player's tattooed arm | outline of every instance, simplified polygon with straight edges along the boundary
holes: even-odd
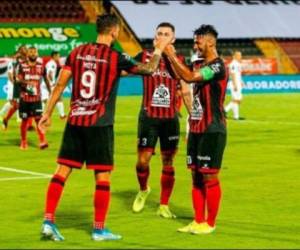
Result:
[[[154,52],[153,56],[149,62],[144,64],[142,63],[137,63],[137,65],[136,69],[137,73],[142,74],[151,74],[155,71],[159,64],[159,62],[161,58],[161,51],[157,49]]]
[[[140,63],[137,64],[137,73],[142,74],[151,74],[156,70],[158,66],[163,52],[167,45],[171,43],[172,37],[170,37],[166,38],[156,39],[154,42],[155,49],[152,57],[150,61],[149,62],[144,64]]]

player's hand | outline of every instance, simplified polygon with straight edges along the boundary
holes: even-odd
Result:
[[[171,44],[173,38],[171,37],[162,37],[164,38],[155,39],[154,42],[154,47],[160,49],[162,52],[168,44]]]
[[[38,124],[38,127],[43,134],[45,134],[48,129],[51,125],[51,120],[49,116],[50,115],[44,114],[43,114]]]
[[[175,47],[171,44],[170,44],[166,46],[163,52],[168,56],[176,54],[176,52]]]

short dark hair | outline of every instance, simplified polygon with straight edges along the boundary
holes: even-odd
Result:
[[[120,25],[120,21],[117,17],[116,15],[112,14],[105,14],[97,16],[96,26],[97,32],[101,34],[105,34],[109,32],[111,28],[115,26]]]
[[[51,53],[51,57],[52,57],[59,54],[59,52],[57,51],[52,51]]]
[[[167,27],[171,28],[172,31],[175,32],[175,28],[174,25],[170,24],[172,23],[167,22],[163,22],[159,24],[158,25],[156,28],[157,29],[161,27]]]
[[[28,47],[28,50],[32,49],[37,50],[37,48],[33,46],[29,46],[31,47]]]
[[[213,36],[217,39],[218,37],[218,33],[215,28],[214,26],[210,25],[209,25],[204,24],[199,27],[199,28],[194,31],[194,35],[204,35],[209,34]]]

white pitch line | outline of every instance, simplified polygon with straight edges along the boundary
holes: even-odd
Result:
[[[9,172],[13,172],[27,174],[36,176],[51,177],[51,175],[43,173],[35,172],[24,170],[17,169],[13,168],[9,168],[0,166],[0,170],[6,171]]]
[[[240,121],[240,124],[251,123],[262,123],[269,124],[273,124],[277,123],[275,124],[288,125],[300,125],[300,122],[288,122],[284,121],[268,120],[263,121],[261,120],[250,120],[246,119],[242,121]]]
[[[18,177],[4,178],[0,178],[0,183],[1,181],[5,181],[20,180],[26,180],[37,179],[41,179],[50,178],[50,176],[33,176],[31,177]]]

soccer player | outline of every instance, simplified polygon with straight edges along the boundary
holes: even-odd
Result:
[[[43,131],[50,125],[50,118],[54,108],[69,80],[73,78],[72,94],[69,114],[58,158],[58,167],[48,187],[44,220],[42,227],[42,233],[43,237],[57,241],[65,240],[55,225],[55,212],[65,184],[73,169],[80,169],[85,162],[88,169],[94,170],[96,186],[94,196],[94,225],[92,233],[92,239],[97,241],[108,240],[119,240],[121,236],[113,233],[105,227],[105,221],[109,206],[110,196],[110,176],[113,169],[113,155],[114,135],[113,128],[116,98],[119,78],[121,70],[139,74],[151,74],[157,68],[163,48],[171,41],[164,39],[158,41],[151,60],[147,64],[138,63],[128,55],[120,53],[111,49],[112,43],[117,39],[120,28],[120,20],[114,15],[106,14],[98,17],[96,23],[98,35],[97,42],[79,46],[72,51],[67,59],[66,64],[61,71],[55,87],[49,100],[39,125]]]
[[[27,59],[27,48],[24,44],[18,48],[16,55],[16,59],[13,61],[12,70],[12,74],[13,79],[12,84],[13,82],[12,99],[11,106],[8,111],[5,117],[3,118],[2,123],[4,130],[6,130],[8,126],[8,123],[13,114],[18,111],[20,98],[20,86],[17,82],[16,78],[18,74],[21,63],[25,62]],[[17,117],[19,117],[19,114],[17,114]]]
[[[157,211],[158,215],[164,218],[176,218],[175,214],[171,212],[168,205],[175,181],[175,170],[173,164],[174,159],[178,146],[180,129],[179,124],[178,111],[176,103],[178,90],[187,97],[191,97],[187,83],[182,83],[182,89],[179,80],[174,73],[169,62],[163,56],[160,61],[159,66],[155,72],[151,75],[147,75],[143,77],[143,99],[139,116],[138,129],[138,157],[136,165],[136,172],[140,189],[134,201],[132,208],[134,212],[142,212],[147,198],[150,192],[150,187],[148,186],[149,170],[150,161],[152,156],[158,139],[160,140],[160,145],[162,161],[162,166],[160,182],[161,186],[160,201],[160,205]],[[154,40],[154,44],[162,37],[171,38],[173,43],[175,40],[175,29],[173,25],[164,21],[157,26]],[[135,57],[137,61],[147,62],[153,55],[153,50],[145,50]],[[191,108],[191,100],[186,98],[187,103],[188,101]],[[184,61],[183,56],[180,60]]]
[[[188,68],[177,58],[175,50],[172,45],[168,45],[164,51],[170,60],[178,75],[187,82],[194,82],[193,93],[193,106],[189,121],[190,123],[190,132],[188,137],[187,154],[187,163],[192,172],[193,185],[192,194],[193,207],[195,212],[193,222],[184,227],[178,229],[179,232],[198,234],[207,234],[213,232],[216,226],[216,219],[218,212],[221,196],[221,192],[220,181],[218,175],[221,165],[226,142],[226,122],[223,107],[227,82],[227,73],[223,62],[217,54],[216,46],[218,33],[212,25],[203,25],[194,31],[194,46],[203,57],[204,61],[200,68],[192,71]]]
[[[17,81],[20,86],[20,99],[19,110],[20,116],[22,120],[20,128],[21,132],[21,140],[20,149],[25,150],[28,148],[27,137],[28,122],[31,117],[33,117],[37,125],[42,115],[42,109],[40,87],[41,82],[44,75],[44,68],[41,62],[38,61],[38,50],[34,47],[30,47],[28,50],[28,60],[20,64],[20,67],[17,78]],[[37,131],[39,139],[40,144],[39,145],[40,149],[44,149],[48,147],[48,144],[46,140],[45,136],[37,126]],[[45,79],[47,85],[50,92],[50,87],[47,79]]]
[[[45,64],[46,75],[51,88],[51,90],[53,90],[58,74],[60,70],[60,61],[59,63],[60,56],[59,52],[55,51],[52,51],[51,55],[51,59]],[[61,97],[60,100],[57,102],[56,107],[59,113],[59,115],[61,119],[65,119],[66,117],[64,110],[64,105]],[[46,103],[49,98],[49,93],[46,85],[43,81],[41,93],[42,91],[42,99],[43,105],[46,104]]]
[[[240,117],[239,114],[239,107],[241,103],[242,97],[242,88],[243,84],[242,77],[242,65],[241,67],[242,53],[239,51],[235,51],[233,54],[233,59],[229,66],[230,79],[229,84],[228,82],[230,88],[231,94],[231,100],[229,104],[225,107],[225,112],[228,113],[231,109],[233,112],[233,119],[236,120],[244,120],[244,118]]]
[[[3,117],[12,106],[13,108],[13,91],[14,73],[14,65],[16,60],[17,54],[17,52],[11,59],[8,63],[7,68],[7,102],[5,103],[0,111],[0,119],[3,120]],[[4,129],[6,129],[6,126],[3,126]],[[17,115],[17,121],[19,117]]]

